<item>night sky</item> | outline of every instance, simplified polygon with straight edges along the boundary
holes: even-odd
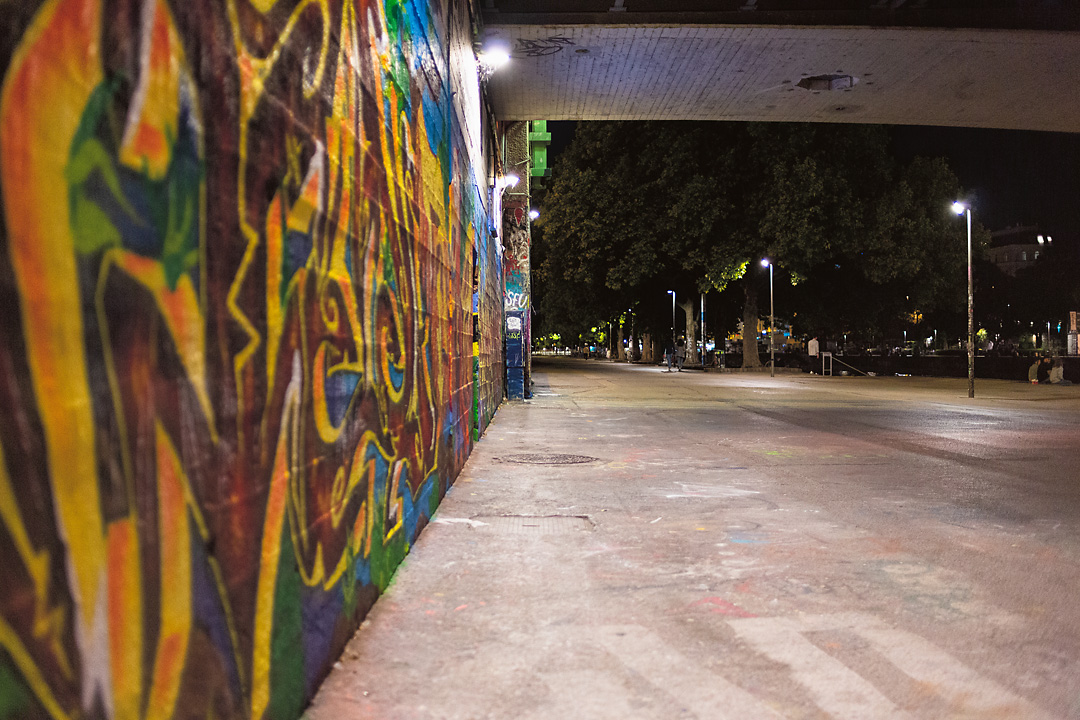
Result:
[[[1018,224],[1037,225],[1046,232],[1063,237],[1080,234],[1080,134],[1050,133],[1046,132],[905,126],[894,128],[893,154],[899,161],[909,161],[913,156],[945,157],[973,202],[973,218],[992,231]],[[576,122],[548,122],[548,128],[552,135],[550,154],[553,159],[571,140]]]
[[[1016,224],[1033,224],[1058,235],[1073,234],[1080,229],[1080,135],[1060,133],[908,126],[895,128],[894,156],[903,161],[917,155],[945,157],[965,189],[970,191],[974,217],[992,231]]]

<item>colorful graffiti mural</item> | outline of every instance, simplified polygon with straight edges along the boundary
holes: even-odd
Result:
[[[4,5],[16,44],[0,48],[4,69],[0,113],[0,408],[0,718],[294,718],[434,511],[501,398],[502,262],[491,237],[476,143],[452,98],[461,58],[471,58],[471,25],[463,3],[386,0],[13,0]]]

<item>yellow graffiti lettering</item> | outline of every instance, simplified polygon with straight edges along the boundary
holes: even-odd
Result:
[[[98,622],[105,622],[98,606],[105,577],[106,553],[96,481],[97,457],[86,363],[82,350],[84,335],[80,304],[68,203],[53,202],[48,198],[64,185],[68,154],[84,106],[102,79],[97,33],[101,19],[101,0],[51,0],[39,11],[10,63],[0,100],[0,179],[5,209],[19,208],[6,214],[11,260],[19,293],[28,364],[39,408],[58,524],[66,535],[67,564],[72,575],[71,592],[76,609],[76,628],[79,645],[90,661]],[[107,687],[101,674],[109,665],[84,661],[84,688]],[[50,102],[32,102],[35,96],[64,101],[66,107],[60,110]]]
[[[72,666],[62,643],[62,636],[65,624],[65,616],[63,606],[50,607],[50,571],[51,559],[48,552],[35,550],[19,509],[7,469],[2,446],[0,446],[0,522],[10,535],[19,558],[31,580],[34,591],[34,617],[32,631],[36,638],[46,639],[58,665],[69,679],[72,674]]]

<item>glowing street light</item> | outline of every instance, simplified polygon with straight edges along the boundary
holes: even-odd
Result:
[[[968,398],[974,398],[974,359],[975,353],[973,311],[973,286],[972,263],[971,220],[971,209],[968,204],[958,201],[953,203],[952,210],[958,215],[966,215],[967,233],[967,270],[968,292]]]
[[[770,376],[775,377],[774,331],[774,307],[773,284],[773,266],[768,258],[763,258],[761,262],[762,267],[769,267],[770,307],[769,344],[770,356]]]
[[[530,209],[528,215],[531,220],[535,220],[540,216],[540,212],[536,209]]]

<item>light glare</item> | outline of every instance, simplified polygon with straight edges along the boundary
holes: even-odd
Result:
[[[961,215],[965,212],[966,208],[965,204],[958,201],[953,203],[952,208],[953,212],[957,214],[957,215]]]
[[[486,50],[480,53],[478,58],[482,64],[494,71],[506,65],[511,59],[509,54],[504,48],[494,47]]]

